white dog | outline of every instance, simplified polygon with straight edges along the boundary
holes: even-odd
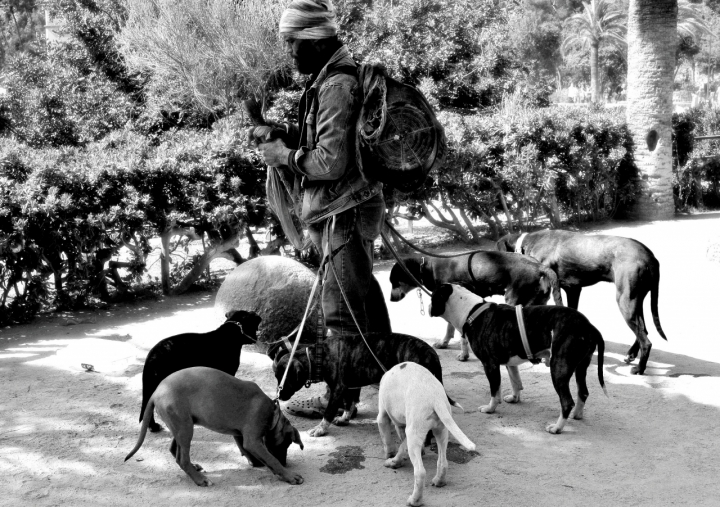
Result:
[[[446,455],[448,440],[448,430],[467,450],[475,450],[475,445],[460,429],[452,418],[450,404],[443,385],[424,367],[412,362],[404,362],[395,366],[381,378],[379,393],[379,412],[377,421],[384,447],[386,460],[385,467],[400,468],[408,455],[414,467],[414,490],[407,503],[412,506],[421,506],[426,472],[422,460],[423,445],[427,434],[431,429],[435,437],[438,451],[437,471],[431,485],[438,487],[444,486],[448,463]],[[392,442],[391,421],[395,428],[402,442],[396,454]]]

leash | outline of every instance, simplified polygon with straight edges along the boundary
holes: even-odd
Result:
[[[416,251],[429,257],[449,259],[458,257],[470,254],[468,260],[468,271],[474,283],[478,282],[477,281],[471,269],[471,262],[474,255],[485,250],[480,249],[469,252],[465,252],[456,254],[442,254],[432,253],[417,246],[402,236],[386,218],[385,223],[392,232],[406,244]],[[401,267],[405,272],[418,286],[418,290],[422,289],[427,295],[431,296],[431,293],[425,288],[424,284],[411,273],[391,243],[386,233],[381,230],[381,237],[385,245]]]
[[[477,253],[482,252],[487,250],[479,249],[469,252],[465,252],[457,254],[442,254],[432,253],[417,246],[412,243],[401,235],[390,222],[386,218],[385,222],[389,229],[396,235],[405,243],[413,249],[425,255],[436,258],[452,258],[459,257],[465,255],[469,253]]]
[[[523,346],[525,350],[527,357],[529,361],[534,362],[535,358],[531,351],[528,340],[522,312],[522,305],[517,305],[515,308],[516,316]]]
[[[307,303],[305,312],[299,326],[296,338],[290,350],[290,356],[287,364],[290,365],[297,348],[306,320],[315,297],[315,295],[322,273],[322,269],[319,269],[314,282],[309,299]],[[286,368],[279,384],[278,384],[275,401],[278,402],[280,394],[283,388],[288,372],[289,368]]]

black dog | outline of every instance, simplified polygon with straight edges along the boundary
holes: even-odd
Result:
[[[571,412],[575,419],[582,419],[584,406],[589,394],[586,383],[587,369],[597,346],[598,353],[598,374],[599,382],[605,392],[603,369],[604,341],[599,331],[578,310],[557,306],[530,306],[522,309],[529,348],[533,358],[529,359],[520,332],[515,307],[487,302],[459,285],[444,284],[433,293],[429,311],[431,316],[439,316],[451,323],[467,337],[474,353],[482,363],[489,382],[492,396],[490,404],[479,408],[481,412],[492,413],[500,402],[500,388],[501,384],[500,365],[506,365],[514,393],[504,398],[506,402],[515,403],[519,401],[522,387],[517,366],[526,361],[539,362],[541,358],[550,364],[552,381],[561,402],[561,414],[556,424],[547,425],[547,431],[555,434],[561,432]],[[574,372],[578,389],[577,403],[573,402],[569,385]]]
[[[256,334],[261,318],[252,312],[237,311],[232,313],[220,327],[208,333],[184,333],[161,340],[149,352],[145,362],[142,379],[143,393],[140,416],[141,423],[147,403],[159,384],[170,374],[183,369],[198,366],[203,366],[217,369],[234,376],[239,367],[242,345],[256,343]],[[152,433],[162,429],[155,421],[153,413],[148,427]]]
[[[367,341],[367,346],[361,336],[327,337],[320,348],[324,358],[322,376],[330,390],[330,398],[323,419],[317,427],[309,431],[309,435],[314,437],[326,435],[329,424],[346,425],[354,409],[354,398],[346,392],[350,388],[357,388],[378,383],[384,372],[368,348],[368,346],[386,369],[390,369],[397,364],[408,361],[417,363],[425,367],[442,383],[442,369],[439,357],[433,348],[420,339],[407,335],[396,333],[368,333],[365,337]],[[311,369],[314,365],[314,347],[299,349],[288,367],[289,352],[284,345],[278,344],[268,349],[268,354],[273,360],[273,369],[279,384],[286,369],[289,371],[279,396],[280,400],[287,401],[311,379]],[[336,419],[336,414],[344,401],[345,410],[342,416]],[[455,402],[448,398],[452,406],[458,406]]]
[[[643,312],[643,304],[646,294],[651,293],[651,310],[656,328],[662,338],[667,339],[661,327],[658,314],[658,301],[660,270],[658,260],[646,246],[635,240],[618,236],[588,235],[569,231],[553,230],[545,230],[526,234],[511,234],[500,239],[497,243],[498,250],[514,251],[533,257],[556,272],[560,287],[566,291],[568,307],[577,309],[582,288],[604,281],[615,283],[617,302],[624,319],[637,338],[628,351],[625,362],[630,363],[640,354],[639,364],[631,370],[633,374],[644,374],[652,346],[649,340]]]
[[[506,303],[512,305],[542,305],[548,302],[551,292],[556,305],[562,306],[562,300],[556,275],[553,270],[528,257],[512,253],[481,251],[450,258],[443,258],[412,256],[403,260],[412,275],[431,292],[444,283],[460,283],[479,296],[504,295]],[[397,262],[390,271],[390,280],[392,288],[391,301],[401,301],[408,292],[417,288],[417,284]],[[435,348],[445,349],[456,331],[449,322],[445,338],[433,344]],[[461,337],[461,352],[457,358],[462,361],[467,360],[469,355],[466,341]]]

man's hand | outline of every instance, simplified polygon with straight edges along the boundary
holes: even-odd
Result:
[[[288,149],[282,140],[276,138],[276,140],[258,145],[258,150],[263,158],[265,163],[269,166],[279,167],[280,166],[286,166],[290,152],[293,150]]]

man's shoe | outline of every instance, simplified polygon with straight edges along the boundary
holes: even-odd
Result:
[[[286,402],[283,408],[289,414],[300,417],[311,418],[322,418],[327,406],[327,399],[321,396],[316,396],[308,398],[302,399],[295,398]]]

